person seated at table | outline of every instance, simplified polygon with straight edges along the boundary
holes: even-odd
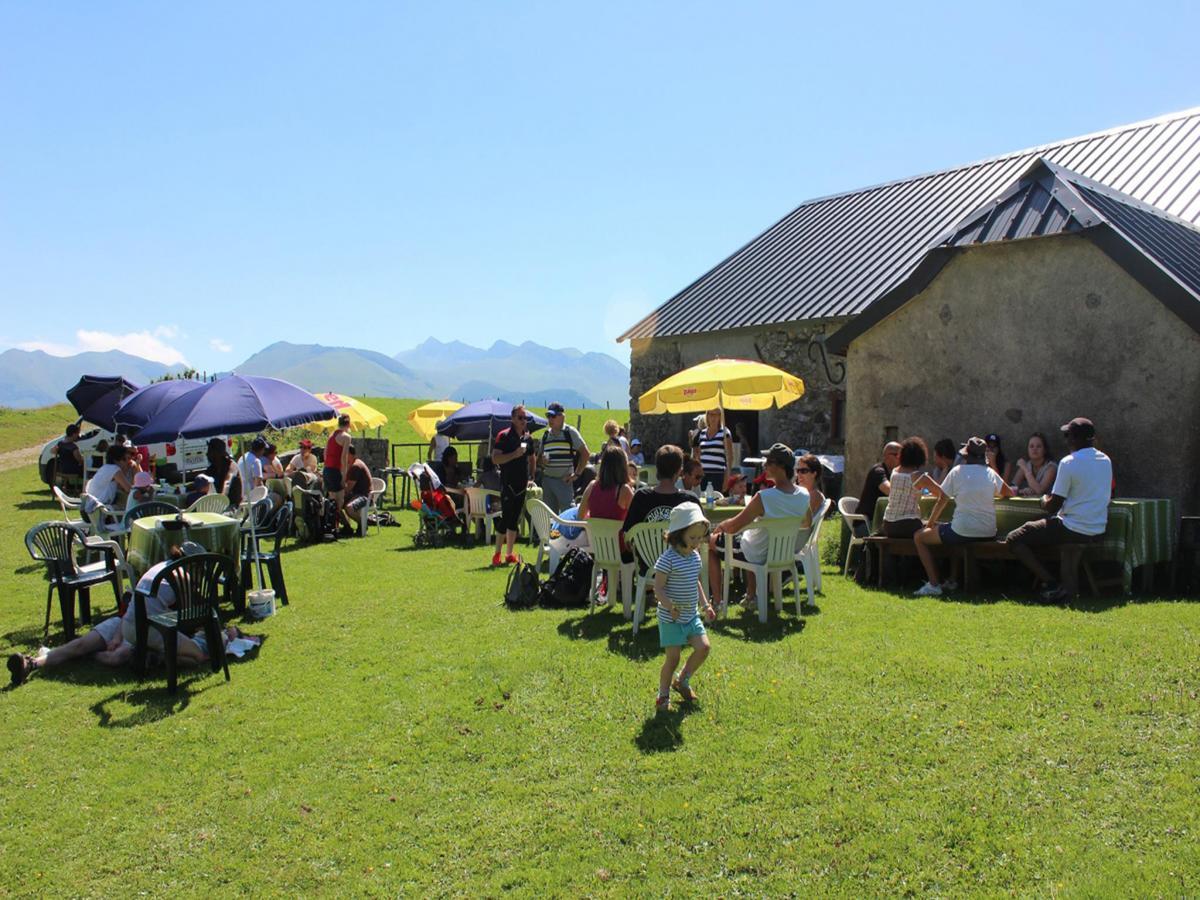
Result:
[[[944,590],[954,590],[957,586],[952,580],[943,588],[937,564],[929,547],[940,545],[959,545],[977,541],[995,540],[996,531],[995,498],[1012,497],[1013,492],[996,471],[987,464],[987,446],[983,439],[973,436],[963,447],[964,463],[953,468],[935,492],[938,497],[926,526],[914,536],[917,552],[928,579],[915,596],[941,596]],[[949,499],[955,500],[955,509],[950,523],[939,523],[938,520]]]
[[[704,479],[704,473],[701,463],[693,456],[688,455],[684,459],[677,482],[677,489],[681,491],[687,491],[698,497],[700,485]]]
[[[1030,436],[1027,446],[1027,456],[1018,460],[1012,485],[1018,495],[1024,497],[1040,497],[1048,493],[1054,482],[1057,471],[1057,463],[1049,454],[1049,444],[1045,434],[1036,431]]]
[[[734,553],[737,558],[756,564],[765,563],[768,550],[768,531],[764,528],[748,528],[737,541],[734,536],[756,520],[786,517],[803,517],[807,524],[811,522],[810,499],[808,491],[795,483],[796,458],[792,449],[781,443],[775,443],[765,454],[764,471],[773,484],[758,491],[743,510],[732,518],[716,525],[710,535],[709,582],[714,605],[719,606],[724,601],[721,574],[722,552],[726,541],[734,541]],[[748,604],[756,595],[756,584],[753,572],[746,572],[746,594]],[[801,531],[797,534],[796,551],[800,550],[807,532]]]
[[[155,498],[157,486],[148,472],[138,471],[133,479],[132,488],[128,495],[125,508],[127,511],[141,504],[149,502]]]
[[[630,449],[629,460],[635,467],[639,468],[645,465],[645,459],[640,439],[635,437],[630,442]]]
[[[733,472],[726,478],[721,490],[724,497],[723,505],[743,505],[748,492],[748,480],[742,472]]]
[[[249,448],[243,455],[237,464],[242,483],[243,490],[247,495],[255,488],[265,484],[262,460],[268,445],[266,440],[261,435],[254,438]]]
[[[446,487],[457,488],[461,487],[458,451],[454,446],[448,446],[444,451],[440,460],[442,472],[440,476],[443,483]]]
[[[351,444],[345,449],[349,456],[349,466],[346,472],[345,489],[345,502],[341,510],[342,534],[346,536],[364,536],[359,515],[368,502],[371,488],[371,473],[366,463],[359,459],[355,445]]]
[[[684,450],[674,445],[667,444],[660,447],[655,455],[656,485],[640,488],[634,492],[627,508],[622,530],[626,533],[635,526],[644,522],[666,523],[670,519],[671,510],[683,502],[699,502],[695,493],[678,489],[676,480],[685,462]]]
[[[242,493],[236,465],[232,459],[226,441],[215,436],[208,441],[206,453],[208,464],[204,472],[214,480],[214,491],[227,495],[234,506],[240,504]],[[233,486],[236,480],[237,486]]]
[[[1012,482],[1012,465],[1008,460],[1003,450],[1000,436],[995,433],[989,433],[984,438],[987,448],[987,464],[1000,475],[1007,484]]]
[[[299,443],[299,451],[292,457],[284,471],[284,476],[292,476],[301,471],[314,475],[318,474],[320,467],[320,461],[313,451],[313,442],[308,439],[302,439]]]
[[[1055,584],[1050,574],[1034,554],[1032,547],[1090,543],[1102,539],[1107,528],[1108,510],[1112,494],[1112,466],[1110,458],[1095,447],[1095,426],[1088,418],[1078,417],[1061,427],[1070,453],[1058,464],[1055,480],[1050,493],[1042,497],[1041,506],[1049,515],[1045,518],[1025,523],[1007,534],[1005,542],[1016,557],[1033,573],[1044,587],[1042,598],[1049,602],[1063,602],[1074,598],[1078,594],[1077,571],[1079,554],[1063,553],[1061,560],[1061,583]]]
[[[624,523],[634,492],[629,483],[628,463],[624,452],[619,446],[610,444],[605,446],[602,452],[597,478],[588,485],[580,500],[577,516],[578,520],[595,519],[607,519]],[[625,541],[624,529],[618,534],[623,562],[633,562],[633,555]]]
[[[55,446],[55,484],[72,494],[78,494],[82,487],[84,471],[84,460],[78,445],[80,430],[78,423],[71,423],[66,426],[64,438]]]
[[[639,466],[633,462],[629,460],[627,467],[629,479],[629,483],[634,490],[647,486],[639,480]]]
[[[921,518],[918,502],[923,489],[934,491],[940,490],[938,483],[920,470],[926,463],[926,445],[920,437],[912,436],[902,442],[897,466],[892,472],[888,480],[888,503],[885,509],[881,530],[886,537],[904,539],[911,538],[925,526]]]
[[[204,473],[200,473],[194,478],[190,489],[185,496],[183,504],[184,509],[190,508],[196,501],[212,492],[214,487],[214,482],[212,477]]]
[[[940,484],[949,473],[950,469],[959,463],[957,450],[953,441],[949,438],[942,438],[935,443],[933,450],[933,465],[929,472],[930,477]]]
[[[264,449],[261,459],[264,480],[276,479],[284,477],[284,467],[278,456],[278,446],[272,443],[267,443]]]
[[[119,493],[123,491],[127,493],[133,490],[132,477],[128,474],[126,466],[127,453],[125,447],[114,444],[106,451],[105,463],[88,481],[84,489],[84,496],[80,511],[83,519],[92,525],[92,516],[101,506],[113,508]],[[101,523],[98,527],[103,531],[114,523]]]
[[[705,426],[693,437],[692,457],[700,462],[703,470],[702,489],[709,486],[718,491],[728,476],[733,459],[732,438],[730,431],[722,423],[723,414],[721,408],[712,408],[705,415]]]
[[[809,494],[809,511],[814,515],[821,509],[826,499],[823,493],[823,468],[818,456],[810,453],[797,457],[795,472],[795,483]]]
[[[869,525],[873,520],[877,503],[880,496],[886,496],[890,490],[889,475],[898,464],[901,447],[899,442],[891,441],[886,443],[882,451],[882,459],[869,470],[864,480],[863,486],[860,492],[857,513],[866,517],[866,524],[855,521],[855,529],[858,536],[866,537],[869,532]]]

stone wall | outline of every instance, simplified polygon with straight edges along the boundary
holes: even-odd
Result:
[[[1056,456],[1066,452],[1057,428],[1075,415],[1094,419],[1102,448],[1113,458],[1119,495],[1176,497],[1184,513],[1200,513],[1198,486],[1200,443],[1195,412],[1200,404],[1200,337],[1085,237],[1068,235],[980,246],[956,256],[921,294],[853,342],[848,351],[846,486],[853,493],[878,455],[889,427],[902,436],[920,434],[930,443],[944,436],[960,441],[972,434],[1000,433],[1009,460],[1017,460],[1033,430],[1049,434]]]
[[[637,398],[659,381],[687,367],[719,356],[760,360],[802,377],[806,395],[782,409],[760,412],[758,441],[764,447],[779,439],[793,447],[840,454],[844,445],[842,437],[831,435],[833,405],[842,400],[844,385],[830,384],[821,362],[809,358],[809,343],[812,336],[833,333],[847,319],[833,319],[777,326],[654,339],[633,340],[631,356],[631,433],[640,437],[650,453],[663,443],[683,441],[694,415],[670,415],[643,416],[637,412]]]

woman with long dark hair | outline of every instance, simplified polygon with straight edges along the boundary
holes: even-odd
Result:
[[[601,454],[598,475],[586,488],[579,504],[577,519],[596,518],[623,522],[633,497],[633,491],[629,483],[628,463],[625,452],[618,446],[610,444],[605,446]],[[620,537],[623,558],[627,553],[631,562],[633,556],[627,548],[623,532]]]

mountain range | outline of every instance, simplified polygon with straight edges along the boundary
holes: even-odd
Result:
[[[356,348],[277,342],[252,355],[233,370],[241,374],[282,378],[311,391],[333,391],[352,395],[469,400],[496,398],[511,402],[525,401],[540,406],[555,399],[572,408],[597,408],[609,403],[621,409],[628,403],[629,369],[612,356],[570,348],[554,349],[528,341],[518,345],[499,340],[484,350],[458,341],[442,342],[433,338],[393,356]],[[42,351],[8,350],[0,354],[0,405],[25,408],[64,402],[65,391],[83,374],[120,374],[139,385],[181,370],[117,351],[83,353],[67,357],[54,357]]]

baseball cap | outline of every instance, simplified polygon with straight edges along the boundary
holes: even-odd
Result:
[[[640,439],[635,437],[630,442],[630,446],[640,446],[642,442],[641,443]]]
[[[152,486],[155,483],[152,477],[148,472],[140,471],[135,474],[133,485],[136,488],[144,488]]]
[[[193,541],[185,541],[180,545],[180,549],[185,556],[191,556],[206,553],[206,549],[201,545]]]
[[[205,473],[201,473],[195,476],[194,481],[196,483],[202,483],[215,484],[215,479],[211,476]]]
[[[304,449],[311,449],[313,445],[312,441],[308,439],[303,439],[299,442],[299,446]]]
[[[566,412],[564,407],[561,403],[553,402],[547,406],[547,416],[553,416],[562,415]]]
[[[700,507],[697,503],[688,501],[678,505],[672,510],[669,522],[668,531],[672,533],[684,530],[699,522],[707,522]]]
[[[1000,438],[998,434],[994,433],[990,433],[984,436],[985,443],[990,444],[1000,444]]]
[[[987,446],[985,441],[977,436],[973,436],[966,441],[959,450],[966,458],[982,459],[986,456]]]
[[[1083,417],[1077,417],[1060,427],[1060,431],[1065,434],[1085,440],[1089,440],[1095,438],[1095,428],[1094,424],[1090,419]]]
[[[260,436],[254,438],[251,444],[251,450],[256,453],[257,453],[266,449],[268,445],[266,439]]]

